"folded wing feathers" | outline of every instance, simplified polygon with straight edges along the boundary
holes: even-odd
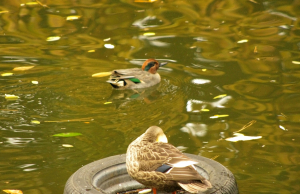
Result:
[[[208,189],[209,188],[211,188],[211,184],[207,181],[210,184],[204,184],[199,181],[194,181],[192,182],[187,182],[189,183],[182,182],[178,182],[179,185],[185,190],[191,193],[198,193],[200,191],[204,191]]]
[[[210,182],[200,175],[197,171],[194,166],[197,162],[192,160],[181,152],[171,144],[157,143],[155,148],[151,149],[155,154],[150,155],[153,157],[158,153],[158,158],[154,158],[158,165],[165,165],[163,164],[173,167],[165,172],[164,172],[167,180],[171,180],[175,181],[185,190],[191,193],[197,193],[200,191],[204,191],[212,187]],[[149,165],[150,158],[146,157],[147,161],[144,166],[153,166],[150,171],[153,170],[155,171],[160,166]],[[160,157],[160,161],[156,160]]]
[[[182,167],[180,168],[176,167],[171,169],[167,172],[165,173],[172,177],[170,179],[178,181],[193,180],[205,180],[205,178],[200,175],[196,170],[194,170],[192,166],[188,166],[186,167]]]

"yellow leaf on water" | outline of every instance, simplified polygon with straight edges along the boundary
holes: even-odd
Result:
[[[103,104],[111,104],[113,102],[106,102]]]
[[[211,111],[208,109],[201,109],[201,111],[206,112]]]
[[[237,43],[245,43],[249,41],[246,39],[241,40],[237,41]]]
[[[62,147],[75,147],[73,145],[67,144],[62,144]]]
[[[36,120],[32,120],[31,123],[32,124],[40,124],[40,121]]]
[[[52,37],[48,37],[47,40],[48,41],[55,41],[60,40],[61,37],[59,36],[50,36]]]
[[[77,15],[73,15],[71,16],[67,16],[66,20],[70,21],[79,19],[81,16]]]
[[[213,119],[215,118],[218,118],[227,117],[230,115],[216,115],[209,117]]]
[[[136,0],[133,2],[144,3],[149,3],[157,1],[158,0]]]
[[[12,73],[2,73],[1,76],[12,76],[14,74]]]
[[[223,94],[221,95],[216,96],[212,99],[222,98],[226,96],[227,96],[227,94]]]
[[[112,75],[111,74],[111,72],[101,72],[99,73],[93,74],[92,77],[104,77]]]
[[[293,64],[295,64],[299,65],[300,63],[300,61],[292,61]]]
[[[10,190],[2,190],[6,193],[13,194],[22,194],[24,193],[20,190],[17,190],[14,189]]]
[[[5,99],[10,100],[16,100],[20,97],[18,96],[7,94],[5,94]]]
[[[154,36],[155,34],[155,32],[147,32],[142,35],[146,36]]]
[[[16,67],[12,70],[17,71],[23,71],[28,70],[34,67],[35,66],[24,66],[20,67]]]
[[[38,5],[38,3],[36,2],[27,2],[26,5]]]

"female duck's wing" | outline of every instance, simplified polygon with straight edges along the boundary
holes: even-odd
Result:
[[[189,166],[197,163],[186,156],[180,151],[175,147],[173,145],[164,143],[156,142],[157,143],[150,144],[139,149],[138,155],[140,166],[143,170],[152,171],[162,172],[165,173],[172,168],[177,168],[177,167],[181,168]]]
[[[167,180],[173,180],[177,182],[183,189],[192,193],[196,193],[200,191],[204,191],[212,187],[211,183],[198,173],[194,166],[197,162],[194,161],[180,152],[177,148],[170,144],[164,144],[160,147],[168,152],[170,160],[166,163],[164,164],[160,167],[157,169],[163,169],[163,166],[169,166],[168,170],[163,173],[167,176]]]
[[[197,172],[193,164],[197,163],[186,156],[174,146],[170,144],[157,142],[147,146],[139,146],[139,152],[136,153],[138,160],[139,172],[140,176],[145,176],[149,175],[153,176],[156,174],[161,177],[165,180],[175,181],[184,189],[192,193],[195,193],[199,191],[204,191],[211,187],[210,181],[208,181]]]

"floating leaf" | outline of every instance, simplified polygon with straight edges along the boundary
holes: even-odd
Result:
[[[211,118],[215,118],[228,117],[230,115],[215,115],[213,116],[209,117]]]
[[[31,123],[32,124],[40,124],[40,121],[36,120],[32,120]]]
[[[131,95],[130,98],[133,99],[137,98],[141,95],[138,93]]]
[[[47,40],[48,41],[56,41],[60,39],[62,37],[58,36],[50,36],[52,37],[48,37]]]
[[[111,104],[113,102],[106,102],[103,104]]]
[[[62,147],[75,147],[73,145],[67,144],[62,144]]]
[[[298,64],[299,66],[300,62],[300,61],[292,61],[293,64]]]
[[[245,43],[249,41],[246,39],[244,39],[237,42],[238,43]]]
[[[144,189],[140,191],[139,190],[138,194],[143,194],[148,193],[152,191],[152,189]]]
[[[213,98],[213,99],[222,98],[228,95],[226,94],[221,94],[223,95],[219,95]]]
[[[133,2],[144,3],[149,3],[157,1],[158,0],[136,0]]]
[[[198,85],[211,83],[211,81],[206,79],[194,79],[191,81],[193,84],[197,84]]]
[[[79,19],[80,18],[82,17],[78,15],[73,15],[71,16],[67,16],[66,20],[70,21]]]
[[[109,49],[113,49],[115,46],[111,44],[104,44],[104,47]]]
[[[263,137],[261,136],[245,136],[244,134],[240,133],[235,133],[233,134],[237,137],[233,137],[227,138],[225,140],[233,142],[241,141],[245,141],[259,139]]]
[[[88,52],[95,52],[95,50],[88,50]]]
[[[53,135],[53,136],[58,137],[70,137],[83,135],[81,133],[71,132],[67,133],[61,133]]]
[[[7,76],[11,76],[15,74],[12,73],[3,73],[0,75],[4,77]]]
[[[257,46],[255,46],[254,51],[254,53],[258,53]]]
[[[91,76],[93,77],[104,77],[112,75],[111,74],[111,72],[99,72],[101,73],[96,73]]]
[[[1,76],[12,76],[14,74],[12,73],[2,73]]]
[[[5,94],[5,99],[10,100],[15,100],[19,99],[19,96],[7,94]]]
[[[142,35],[146,36],[154,36],[155,34],[155,32],[147,32]]]
[[[2,190],[6,193],[13,194],[22,194],[24,193],[20,190],[17,190],[14,189],[10,190]]]
[[[201,109],[202,112],[209,112],[211,110],[207,109]]]
[[[287,131],[289,130],[284,127],[285,126],[280,125],[279,124],[279,128],[283,130]]]
[[[38,84],[38,81],[31,81],[32,84]]]
[[[38,5],[38,3],[36,2],[27,2],[26,5]]]
[[[35,66],[24,66],[20,67],[16,67],[12,70],[17,71],[23,71],[28,70],[34,67]]]

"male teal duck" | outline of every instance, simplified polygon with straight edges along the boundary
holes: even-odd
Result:
[[[160,190],[168,192],[176,193],[176,190],[183,189],[191,193],[197,193],[201,191],[206,191],[207,189],[212,187],[211,183],[199,174],[193,165],[197,163],[182,153],[182,152],[172,145],[167,143],[168,141],[166,136],[161,128],[156,126],[152,126],[147,129],[145,133],[132,142],[128,147],[126,157],[126,165],[128,173],[131,177],[147,187],[153,187],[153,193],[156,194],[156,190]]]
[[[157,60],[153,59],[148,59],[143,63],[142,68],[135,68],[125,69],[113,70],[111,74],[110,78],[107,82],[111,84],[113,88],[118,89],[134,89],[150,87],[157,84],[161,81],[161,77],[160,76],[157,72],[160,66],[167,64],[166,62],[160,63]]]

